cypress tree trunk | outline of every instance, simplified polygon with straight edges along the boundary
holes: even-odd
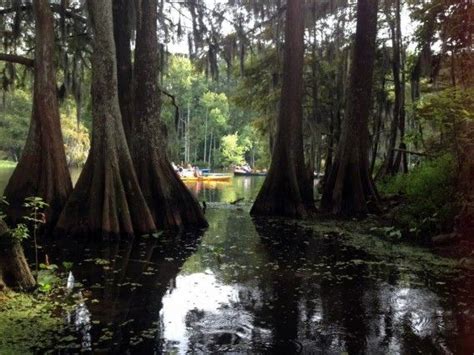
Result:
[[[405,118],[405,77],[403,73],[403,66],[402,53],[403,51],[401,29],[401,7],[400,0],[396,0],[395,5],[395,20],[389,17],[389,22],[392,40],[392,50],[393,54],[392,63],[392,71],[394,83],[394,87],[395,99],[393,109],[393,119],[391,124],[387,157],[384,163],[382,174],[383,176],[390,175],[394,175],[401,171],[407,173],[406,153],[401,151],[396,153],[395,150],[397,143],[398,131],[400,135],[400,140],[399,149],[406,149],[406,145],[404,144]]]
[[[143,234],[150,233],[156,229],[152,216],[140,189],[126,140],[119,106],[117,90],[117,72],[115,46],[113,36],[112,13],[112,0],[89,0],[88,5],[94,36],[92,63],[92,91],[93,125],[91,151],[75,188],[64,209],[57,226],[59,232],[73,234],[100,234],[104,236]]]
[[[337,149],[335,159],[323,191],[321,206],[323,210],[336,214],[353,215],[362,215],[368,213],[368,201],[372,199],[377,201],[377,194],[372,180],[369,174],[368,147],[369,143],[368,130],[368,118],[371,105],[372,80],[375,55],[375,41],[377,29],[377,0],[358,0],[357,17],[357,24],[351,71],[350,84],[347,101],[346,114],[342,127],[341,136]]]
[[[21,244],[12,240],[7,234],[9,233],[8,228],[4,222],[0,219],[0,291],[6,288],[12,288],[26,290],[33,288],[35,286],[35,282],[23,252]]]
[[[148,204],[157,226],[161,228],[173,228],[185,226],[193,226],[200,227],[207,226],[200,205],[175,172],[168,159],[166,151],[166,129],[160,118],[161,105],[160,92],[158,84],[159,73],[157,27],[157,0],[138,0],[137,5],[137,34],[134,71],[136,79],[135,91],[135,117],[132,124],[131,151],[141,188]]]
[[[60,124],[60,120],[56,86],[56,72],[54,64],[54,38],[53,16],[47,0],[35,0],[33,4],[35,20],[35,49],[33,103],[32,114],[28,136],[19,162],[10,179],[4,193],[10,205],[8,211],[9,219],[16,224],[24,213],[22,205],[26,197],[39,196],[51,206],[46,210],[48,224],[54,224],[72,190],[71,178],[68,170]]]
[[[131,19],[133,15],[133,1],[125,0],[113,0],[113,11],[114,37],[116,48],[118,87],[118,95],[123,124],[128,143],[130,140],[130,136],[132,121],[134,113],[133,102],[133,72],[131,46],[130,42],[132,29]]]
[[[312,180],[308,179],[308,175],[305,170],[303,147],[302,124],[303,69],[304,47],[304,15],[302,7],[302,0],[289,0],[287,4],[283,81],[276,135],[272,153],[272,161],[268,174],[251,210],[251,215],[275,215],[297,217],[304,217],[315,207],[311,196]]]

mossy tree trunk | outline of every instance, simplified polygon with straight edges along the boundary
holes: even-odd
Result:
[[[105,236],[144,234],[152,232],[156,229],[152,216],[141,191],[129,151],[125,135],[119,106],[118,95],[116,56],[112,20],[112,0],[89,0],[88,5],[94,35],[92,65],[92,100],[93,122],[91,151],[76,186],[61,215],[57,227],[58,232],[83,235],[98,234]]]
[[[48,223],[52,225],[57,219],[66,201],[72,190],[71,180],[67,165],[60,123],[60,119],[56,85],[56,71],[54,63],[54,51],[55,41],[53,16],[47,0],[33,0],[35,23],[35,49],[34,72],[33,105],[31,121],[28,136],[20,160],[7,185],[4,193],[9,203],[8,216],[12,223],[17,223],[24,214],[23,202],[26,197],[39,196],[50,206],[46,211]]]
[[[356,32],[351,70],[350,84],[343,124],[334,162],[332,166],[324,187],[321,204],[322,209],[330,213],[353,216],[364,215],[369,211],[369,201],[375,201],[374,208],[377,204],[377,193],[369,172],[368,147],[369,143],[368,120],[371,104],[372,80],[375,56],[375,42],[377,30],[377,0],[358,0]]]
[[[274,215],[294,217],[305,217],[314,207],[312,196],[312,180],[308,179],[308,175],[305,168],[304,160],[302,126],[303,67],[304,51],[304,16],[302,0],[289,0],[287,5],[283,75],[283,79],[279,114],[277,124],[277,130],[273,147],[271,164],[268,174],[251,210],[251,215]]]
[[[6,288],[29,290],[35,286],[35,280],[32,275],[31,271],[24,255],[22,247],[20,243],[12,240],[8,233],[9,233],[8,228],[4,222],[0,219],[0,292]]]
[[[132,132],[130,149],[140,185],[157,227],[162,228],[177,228],[185,226],[203,227],[208,225],[198,202],[174,171],[168,159],[166,152],[166,129],[160,118],[161,105],[160,92],[158,84],[159,70],[157,28],[157,0],[138,0],[137,5],[137,30],[134,68],[135,82],[135,116],[132,122]]]

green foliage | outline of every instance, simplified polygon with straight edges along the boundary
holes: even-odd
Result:
[[[25,91],[17,89],[12,95],[7,95],[6,106],[1,110],[0,131],[0,150],[3,151],[5,157],[15,161],[19,159],[28,131],[30,120],[32,99],[30,94]]]
[[[23,220],[28,223],[32,224],[34,231],[34,236],[36,240],[36,232],[40,225],[46,223],[45,218],[44,211],[49,205],[40,197],[27,197],[23,205],[29,210],[27,215],[23,216]],[[25,239],[30,237],[29,229],[27,225],[23,223],[19,223],[13,228],[9,230],[9,236],[14,240],[21,242]],[[0,205],[7,206],[8,203],[5,197],[0,197]],[[0,211],[0,219],[2,220],[6,217],[5,213]]]
[[[24,224],[20,223],[14,228],[9,230],[7,234],[7,236],[8,236],[14,240],[14,241],[21,242],[25,239],[29,238],[29,231],[28,227]],[[0,206],[8,206],[9,204],[4,196],[0,197]],[[4,220],[6,216],[4,212],[0,211],[0,220]]]
[[[54,288],[59,286],[61,281],[57,273],[58,266],[54,264],[50,264],[48,265],[44,264],[40,264],[40,269],[38,273],[37,282],[38,286],[38,290],[43,293],[47,293],[51,292]]]
[[[11,160],[16,161],[20,158],[21,152],[24,146],[29,129],[32,105],[32,98],[31,93],[18,89],[8,95],[7,102],[1,113],[2,118],[0,121],[0,149],[3,153],[3,156]],[[60,110],[62,134],[65,146],[67,162],[71,166],[80,166],[84,164],[87,157],[90,146],[89,132],[83,123],[77,124],[74,104],[67,100]]]
[[[204,107],[209,113],[210,122],[214,124],[217,127],[225,127],[227,123],[229,112],[229,105],[227,97],[224,93],[216,93],[211,91],[207,91],[201,98],[201,102]]]
[[[62,265],[66,271],[68,271],[72,270],[72,268],[74,264],[73,262],[64,261],[63,260]]]
[[[454,152],[458,149],[457,145],[460,131],[460,127],[463,121],[474,119],[474,89],[463,90],[456,88],[450,88],[435,93],[423,95],[421,99],[415,104],[414,111],[415,116],[423,128],[427,148],[431,151],[437,152],[450,150]]]
[[[239,137],[237,131],[236,133],[224,136],[221,140],[221,161],[224,166],[228,166],[233,164],[240,165],[245,163],[245,157],[244,155],[246,150],[246,146],[239,144]]]
[[[37,228],[39,224],[45,224],[44,214],[44,210],[49,206],[41,197],[32,196],[25,199],[24,206],[29,210],[30,214],[23,217],[26,221],[31,222]]]
[[[441,157],[425,162],[414,168],[410,173],[397,175],[385,181],[379,185],[380,192],[384,195],[396,195],[401,194],[404,199],[404,203],[394,210],[394,219],[407,231],[418,236],[431,236],[442,231],[451,225],[456,211],[455,186],[455,164],[451,155],[447,154]]]
[[[26,215],[22,218],[33,225],[33,237],[35,253],[36,280],[39,284],[39,279],[40,275],[38,265],[39,267],[39,262],[37,236],[38,230],[41,225],[46,223],[46,216],[44,212],[49,205],[40,197],[33,196],[25,199],[24,205],[29,211],[29,215]]]
[[[61,114],[61,126],[62,130],[67,162],[69,166],[79,167],[85,164],[89,152],[90,144],[89,131],[82,122],[78,124],[75,118],[76,115],[75,108],[70,108],[62,111]]]
[[[222,138],[237,131],[241,132],[238,145],[245,147],[245,156],[236,161],[254,161],[263,157],[259,155],[261,151],[265,156],[262,162],[267,161],[267,150],[259,147],[266,138],[262,140],[261,131],[257,131],[253,122],[255,115],[251,112],[252,108],[248,105],[239,105],[235,97],[240,95],[237,88],[240,80],[231,77],[224,81],[216,82],[208,80],[202,73],[198,71],[189,59],[176,55],[170,57],[168,70],[162,83],[167,92],[173,95],[180,110],[179,125],[176,124],[175,108],[167,96],[163,96],[162,117],[167,126],[168,136],[168,147],[171,159],[175,161],[184,161],[184,154],[185,139],[189,134],[189,144],[192,161],[200,165],[207,165],[210,148],[212,157],[211,165],[229,165],[229,156],[222,157],[223,146],[221,148]],[[184,129],[188,122],[188,112],[189,114],[189,124],[188,129]],[[236,160],[231,157],[230,161]]]
[[[16,227],[10,230],[10,234],[11,238],[19,242],[21,242],[24,240],[29,238],[30,236],[28,227],[25,224],[19,223]]]

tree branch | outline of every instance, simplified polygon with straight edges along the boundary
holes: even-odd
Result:
[[[3,15],[19,11],[23,11],[32,9],[32,4],[28,4],[17,7],[14,7],[2,9],[0,9],[0,15]],[[63,13],[68,17],[77,20],[83,23],[87,23],[87,19],[74,12],[70,10],[67,10]],[[57,13],[61,13],[62,9],[60,4],[52,4],[50,5],[52,10]]]
[[[160,89],[161,93],[171,98],[172,104],[175,108],[175,125],[177,130],[179,118],[179,106],[177,105],[175,96],[169,93],[165,90],[161,88]]]
[[[434,157],[435,155],[427,153],[420,152],[416,152],[404,149],[393,148],[392,150],[408,154],[415,155],[431,157]]]
[[[0,61],[4,61],[12,63],[20,64],[24,65],[28,67],[34,67],[34,60],[29,58],[17,55],[10,54],[0,53]]]

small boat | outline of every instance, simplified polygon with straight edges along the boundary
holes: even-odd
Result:
[[[265,176],[268,174],[265,172],[249,172],[241,170],[234,170],[234,176]]]
[[[221,174],[206,174],[206,175],[195,177],[197,176],[181,176],[181,179],[186,182],[227,182],[231,180],[232,176],[231,175]]]

